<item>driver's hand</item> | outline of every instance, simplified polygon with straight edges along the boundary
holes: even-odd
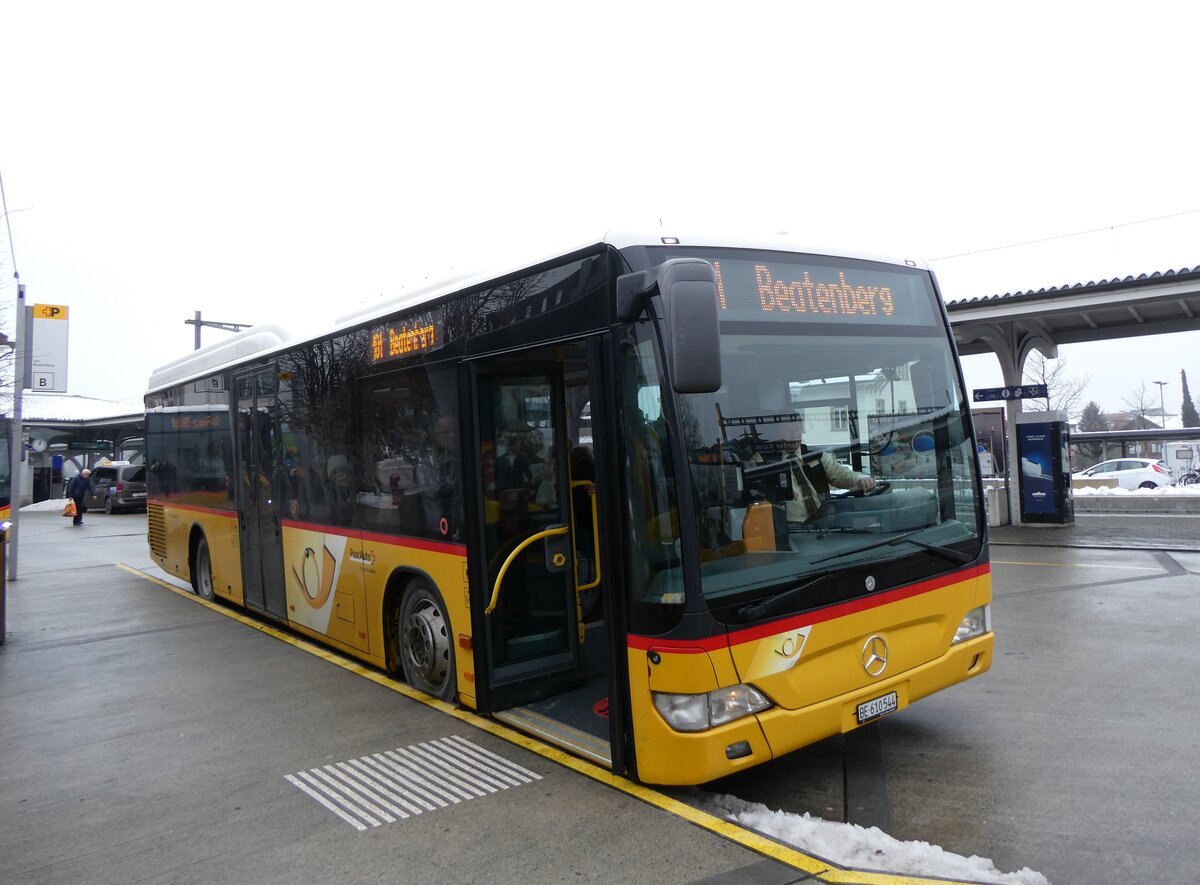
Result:
[[[865,476],[856,483],[856,487],[863,492],[868,492],[874,489],[876,485],[876,482],[874,478],[870,476]]]

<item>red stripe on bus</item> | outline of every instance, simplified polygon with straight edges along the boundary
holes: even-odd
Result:
[[[860,599],[852,600],[812,612],[711,637],[690,639],[675,639],[635,635],[627,636],[627,647],[644,651],[652,647],[663,648],[680,654],[714,651],[730,646],[754,641],[789,630],[824,622],[897,602],[982,576],[990,573],[990,563],[976,566]]]
[[[419,550],[465,557],[468,549],[462,544],[443,542],[373,533],[362,533],[363,540],[406,547]]]
[[[466,555],[466,545],[446,543],[380,533],[362,532],[352,529],[329,526],[288,519],[283,519],[280,523],[286,527],[346,537],[352,539],[360,539],[364,541],[431,552],[462,556]]]
[[[287,527],[340,536],[424,551],[460,556],[466,556],[466,545],[448,543],[376,533],[361,533],[355,530],[288,519],[283,519],[280,524]],[[197,505],[180,503],[163,499],[151,499],[151,503],[183,510],[237,519],[237,512]]]
[[[218,516],[226,517],[237,520],[237,511],[216,508],[199,505],[182,503],[167,499],[149,499],[148,503],[166,507]]]

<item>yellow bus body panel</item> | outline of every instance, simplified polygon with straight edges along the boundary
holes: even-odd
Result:
[[[701,784],[858,727],[857,705],[897,691],[897,711],[934,692],[985,672],[992,664],[994,637],[991,633],[952,646],[951,640],[966,613],[991,601],[991,580],[986,565],[966,577],[922,584],[910,590],[885,595],[882,604],[852,603],[775,622],[760,629],[743,631],[752,637],[741,642],[734,632],[731,646],[688,647],[684,641],[629,648],[629,666],[639,779],[651,784]],[[653,706],[651,691],[699,693],[740,682],[752,684],[772,700],[772,708],[697,734],[673,731]],[[866,674],[862,649],[872,636],[881,636],[888,646],[887,666],[877,677]],[[713,674],[726,671],[731,659],[736,677],[717,680]],[[750,752],[735,749],[727,759],[727,748],[744,740]],[[648,659],[656,655],[661,662],[655,666]]]
[[[467,707],[475,709],[474,670],[471,639],[472,635],[465,547],[448,544],[429,544],[408,539],[365,535],[362,544],[362,570],[367,610],[371,615],[370,638],[372,650],[382,649],[384,632],[383,615],[383,601],[388,578],[395,570],[425,576],[436,588],[444,601],[451,634],[450,638],[454,651],[459,699]]]
[[[287,605],[287,624],[298,633],[326,643],[384,670],[389,666],[385,637],[385,600],[388,578],[397,571],[423,577],[434,585],[445,602],[455,653],[459,699],[467,708],[476,708],[467,568],[464,546],[348,531],[326,531],[322,527],[284,523],[283,532],[283,576]],[[189,545],[192,531],[198,527],[208,540],[215,593],[234,604],[245,608],[237,514],[206,508],[151,501],[148,520],[152,558],[166,571],[190,583]]]
[[[189,560],[191,533],[197,527],[203,532],[209,547],[214,593],[238,606],[244,603],[240,549],[240,538],[236,513],[200,507],[179,506],[161,502],[150,502],[148,516],[151,556],[167,572],[191,583],[192,578]],[[156,540],[156,523],[161,524],[162,542]]]

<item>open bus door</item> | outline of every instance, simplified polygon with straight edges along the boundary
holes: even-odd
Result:
[[[595,517],[595,489],[580,478],[571,489],[571,453],[580,444],[580,421],[568,422],[568,400],[581,407],[587,394],[587,351],[582,343],[560,349],[564,363],[490,362],[474,364],[471,381],[477,431],[478,472],[484,505],[477,524],[482,537],[470,548],[481,552],[471,574],[486,577],[482,590],[472,593],[476,624],[482,623],[486,642],[477,645],[476,678],[486,673],[486,685],[480,686],[489,712],[519,729],[608,766],[612,760],[608,696],[608,650],[594,590],[600,582],[595,554],[598,525],[586,537],[591,557],[580,551],[584,523]],[[573,353],[574,375],[566,365]]]

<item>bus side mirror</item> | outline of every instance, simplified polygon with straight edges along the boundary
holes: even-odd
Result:
[[[719,327],[719,308],[715,271],[710,263],[701,259],[684,258],[669,260],[647,272],[624,275],[617,280],[617,313],[620,320],[630,323],[640,315],[650,297],[657,291],[663,302],[669,366],[673,389],[679,393],[713,393],[721,387]]]

